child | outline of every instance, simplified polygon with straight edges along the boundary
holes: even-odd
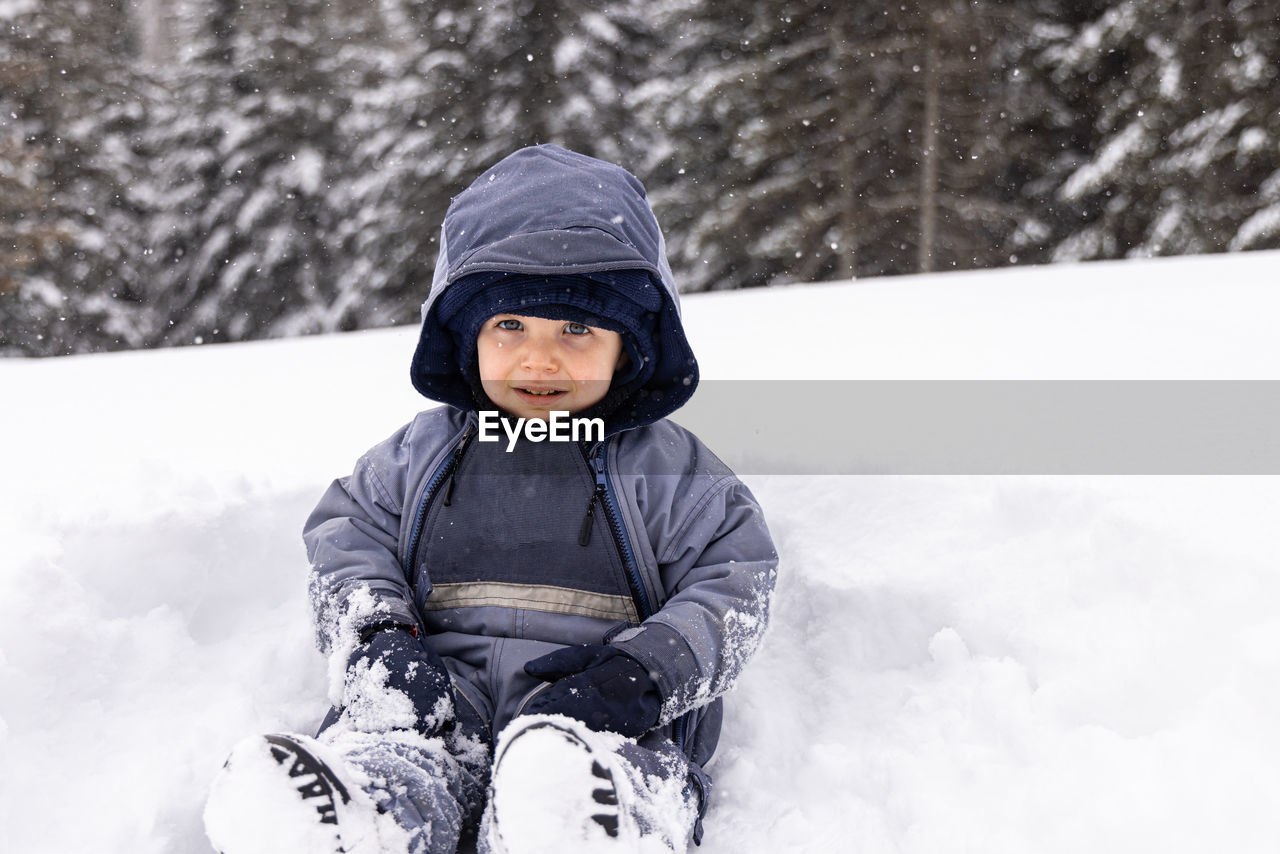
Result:
[[[316,739],[283,734],[238,745],[212,791],[205,824],[220,851],[373,851],[452,852],[475,842],[481,851],[682,851],[699,838],[710,782],[704,769],[719,739],[721,700],[759,645],[766,623],[777,558],[759,507],[742,483],[691,434],[665,420],[697,387],[697,366],[684,334],[660,232],[638,179],[616,166],[549,145],[517,150],[454,199],[444,221],[437,265],[410,374],[417,390],[447,405],[428,411],[360,459],[353,474],[332,484],[305,527],[320,644],[334,663],[332,709]]]

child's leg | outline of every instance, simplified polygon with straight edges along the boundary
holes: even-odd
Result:
[[[206,830],[220,854],[280,854],[287,851],[328,852],[352,854],[452,854],[473,839],[484,800],[490,754],[484,739],[461,724],[444,738],[425,738],[416,732],[360,733],[341,726],[330,727],[315,738],[296,735],[276,735],[247,739],[236,747],[213,786],[205,813]]]
[[[340,751],[345,761],[362,772],[367,781],[363,788],[380,810],[392,816],[410,839],[408,850],[417,854],[453,854],[458,848],[460,839],[473,834],[484,797],[485,781],[448,749],[441,738],[425,739],[406,733],[403,738],[348,732],[335,737],[328,745]]]
[[[214,779],[204,813],[205,830],[218,854],[277,854],[287,852],[370,854],[386,851],[410,851],[411,835],[392,815],[381,811],[368,790],[371,779],[331,746],[305,736],[290,734],[276,734],[249,738],[236,745],[219,774]]]
[[[500,854],[524,854],[528,852],[685,852],[697,814],[697,794],[689,782],[689,767],[684,755],[667,739],[652,735],[638,742],[609,733],[594,732],[579,722],[562,716],[530,716],[515,719],[501,734],[496,751],[489,802],[482,825],[480,850]]]

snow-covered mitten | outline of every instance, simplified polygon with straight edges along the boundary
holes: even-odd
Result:
[[[366,732],[386,732],[397,729],[413,729],[428,737],[444,733],[452,727],[454,720],[453,692],[451,680],[441,657],[423,640],[417,637],[415,627],[387,621],[368,626],[360,634],[361,643],[350,656],[344,683],[340,717],[356,730]]]
[[[637,738],[657,726],[663,702],[658,686],[644,665],[617,647],[606,645],[588,645],[563,648],[528,662],[524,667],[526,674],[553,684],[532,699],[526,707],[527,714],[561,714],[580,720],[593,729],[613,732]]]
[[[663,767],[667,759],[613,733],[593,731],[580,722],[561,716],[522,716],[502,731],[495,754],[488,805],[482,827],[480,850],[495,854],[668,854],[685,851],[696,810],[688,795],[683,759],[672,759],[670,768]]]

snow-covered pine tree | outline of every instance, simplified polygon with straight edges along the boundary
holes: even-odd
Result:
[[[330,75],[344,88],[349,106],[334,124],[345,167],[334,177],[330,193],[340,214],[329,237],[336,261],[332,274],[333,299],[308,305],[291,317],[284,331],[319,331],[412,322],[428,290],[438,245],[438,228],[450,199],[473,178],[484,149],[485,123],[492,119],[476,91],[477,68],[473,58],[477,8],[460,0],[380,0],[367,29],[343,45],[329,62]]]
[[[1217,169],[1234,188],[1236,204],[1229,215],[1231,232],[1227,248],[1232,251],[1280,247],[1280,109],[1276,108],[1275,81],[1280,78],[1280,4],[1272,0],[1239,0],[1233,3],[1225,37],[1230,39],[1229,56],[1224,56],[1218,73],[1228,92],[1237,95],[1247,110],[1238,121],[1239,132],[1226,135],[1233,141],[1214,153]],[[1191,133],[1186,133],[1186,142],[1204,151],[1204,140],[1194,141]],[[1197,161],[1193,158],[1188,165],[1194,167]]]
[[[567,0],[497,0],[475,14],[471,54],[476,64],[479,102],[485,105],[484,128],[491,147],[483,156],[500,155],[524,144],[553,142],[610,160],[629,160],[628,140],[635,138],[635,122],[626,100],[629,93],[653,72],[653,51],[662,38],[662,3]]]
[[[329,59],[344,42],[343,27],[359,28],[359,21],[328,15],[330,5],[320,0],[260,0],[249,5],[225,0],[184,0],[182,19],[192,42],[188,60],[173,70],[172,94],[150,140],[163,179],[162,210],[152,223],[159,270],[151,296],[156,314],[153,343],[235,340],[297,331],[290,317],[316,304],[329,305],[335,298],[329,237],[344,212],[336,209],[329,191],[334,176],[347,170],[334,126],[347,107],[347,90],[332,75]]]
[[[1055,188],[1056,202],[1074,211],[1074,224],[1057,240],[1055,260],[1182,254],[1280,246],[1280,115],[1275,111],[1274,82],[1280,67],[1280,7],[1272,0],[1120,0],[1078,27],[1071,37],[1045,51],[1045,58],[1060,88],[1092,122],[1083,131],[1081,159]]]
[[[349,170],[336,178],[331,191],[346,214],[331,235],[338,260],[335,301],[292,319],[299,327],[340,328],[345,324],[375,325],[412,322],[428,288],[437,250],[438,228],[450,199],[484,168],[519,147],[536,142],[556,142],[590,154],[629,163],[636,122],[626,106],[626,94],[648,70],[648,53],[656,37],[646,3],[498,2],[481,7],[458,0],[428,3],[417,0],[384,0],[379,6],[379,34],[333,67],[335,79],[361,81],[350,94],[351,108],[337,122]]]
[[[1029,130],[1048,125],[1052,98],[1032,97],[1023,56],[1053,9],[1048,1],[1016,5],[942,0],[887,4],[852,4],[821,2],[722,4],[692,0],[672,16],[671,52],[660,64],[670,72],[644,86],[634,98],[648,125],[661,129],[662,146],[655,146],[656,200],[672,232],[673,265],[698,289],[1008,263],[1015,237],[1037,221],[1022,185],[1030,173],[1021,161],[1036,158]]]
[[[673,269],[690,290],[730,288],[851,272],[867,218],[863,194],[871,148],[867,118],[877,109],[874,83],[860,59],[858,40],[845,40],[840,31],[870,28],[876,18],[861,4],[842,4],[834,10],[816,2],[725,4],[699,0],[664,5],[669,36],[655,64],[659,71],[632,95],[640,125],[651,135],[645,158],[652,199],[667,230]]]
[[[997,266],[1012,260],[1011,246],[1019,226],[1036,218],[1021,188],[1021,173],[1010,164],[1012,152],[1027,152],[1026,132],[1044,122],[1042,113],[1053,101],[1025,98],[1022,57],[1051,10],[1046,2],[1004,4],[975,0],[912,0],[883,6],[882,36],[867,46],[879,56],[873,64],[883,98],[872,120],[887,168],[868,178],[867,203],[872,214],[867,231],[870,272],[877,274]]]
[[[437,229],[449,200],[484,167],[523,144],[550,140],[605,157],[623,159],[624,139],[634,126],[625,106],[626,76],[642,65],[647,19],[639,3],[495,3],[482,8],[462,1],[382,0],[377,4],[274,0],[245,5],[224,0],[185,0],[189,26],[194,52],[174,87],[178,93],[153,140],[165,177],[167,209],[153,229],[162,265],[154,302],[172,323],[159,340],[175,343],[333,330],[411,321],[428,285],[436,251]]]
[[[1060,122],[1061,103],[1030,64],[1035,50],[1051,39],[1059,13],[1057,1],[1041,0],[1012,4],[975,0],[916,0],[888,7],[893,30],[907,42],[899,52],[898,83],[886,110],[891,114],[903,113],[902,129],[912,161],[891,173],[883,197],[896,222],[903,220],[903,208],[914,211],[916,227],[899,238],[905,243],[914,243],[915,271],[998,266],[1019,261],[1018,250],[1028,250],[1020,260],[1035,260],[1034,243],[1027,238],[1046,229],[1026,185],[1056,138],[1051,129]]]
[[[137,147],[139,131],[146,119],[147,87],[131,70],[132,40],[120,2],[87,3],[65,0],[0,6],[0,174],[5,185],[0,206],[0,354],[52,355],[140,345],[136,321],[139,289],[145,277],[141,255],[145,242],[142,227],[148,204],[139,180],[146,168]]]
[[[19,121],[17,102],[39,85],[40,69],[28,59],[7,50],[0,57],[0,120],[0,300],[15,299],[18,289],[38,263],[52,253],[54,245],[66,239],[67,235],[54,223],[42,222],[37,215],[53,194],[48,181],[47,153],[30,143],[33,120]],[[17,303],[5,301],[7,319]],[[6,333],[0,326],[0,337]]]

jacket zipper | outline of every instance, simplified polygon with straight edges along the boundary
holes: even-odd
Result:
[[[443,499],[443,505],[447,507],[451,505],[453,492],[456,484],[456,475],[459,468],[462,456],[467,446],[472,431],[469,427],[452,453],[452,463]]]
[[[589,542],[593,506],[596,501],[600,502],[622,557],[633,596],[642,622],[654,613],[644,589],[636,561],[617,509],[617,502],[606,475],[605,456],[605,442],[599,442],[589,456],[595,480],[595,487],[589,502],[579,540],[580,544],[585,545]],[[679,750],[686,752],[687,732],[693,712],[689,712],[672,721],[672,738]]]
[[[590,542],[594,504],[598,501],[603,509],[606,520],[622,559],[630,590],[641,621],[647,619],[653,614],[630,543],[618,512],[616,498],[608,481],[605,465],[605,442],[599,442],[588,455],[588,461],[594,476],[594,489],[589,500],[585,518],[579,533],[579,544],[585,546]]]
[[[430,479],[417,508],[413,529],[411,534],[405,567],[411,590],[416,594],[416,555],[426,519],[427,511],[431,501],[445,479],[449,477],[449,487],[446,493],[446,505],[452,497],[453,478],[473,432],[474,426],[469,423],[460,440],[448,457],[440,463]]]
[[[580,528],[578,541],[580,546],[588,546],[593,528],[593,509],[597,501],[603,501],[603,489],[601,484],[597,481],[589,499],[583,522]]]

